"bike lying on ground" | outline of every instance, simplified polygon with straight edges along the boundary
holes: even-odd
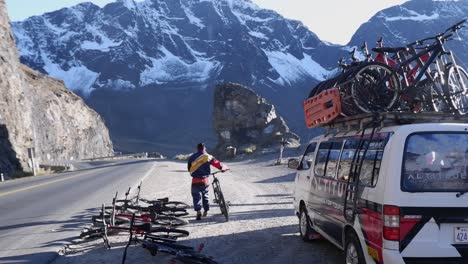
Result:
[[[102,205],[101,220],[99,221],[95,221],[93,226],[86,229],[80,234],[80,238],[84,238],[103,237],[106,243],[109,244],[107,239],[108,233],[114,234],[121,232],[129,232],[141,235],[146,234],[150,234],[164,238],[176,239],[180,237],[185,237],[189,235],[189,232],[185,230],[170,228],[172,227],[154,227],[151,223],[138,221],[138,218],[133,214],[129,221],[118,221],[121,219],[110,220],[110,223],[107,223],[106,219],[112,219],[112,217],[108,218],[104,212],[105,205]],[[133,226],[130,225],[133,223]]]
[[[221,172],[223,171],[217,171],[213,173],[210,174],[213,176],[213,180],[212,185],[215,198],[214,202],[218,204],[220,208],[221,212],[225,217],[226,221],[229,221],[229,205],[225,200],[223,192],[222,192],[220,183],[217,177],[216,178],[216,174]]]
[[[203,254],[201,252],[203,245],[200,245],[199,250],[195,250],[193,247],[182,245],[177,244],[174,242],[147,235],[143,240],[139,240],[136,242],[141,242],[143,247],[149,251],[152,256],[154,256],[161,252],[164,253],[170,254],[175,256],[174,259],[183,262],[181,263],[204,264],[214,264],[218,263],[210,257]]]

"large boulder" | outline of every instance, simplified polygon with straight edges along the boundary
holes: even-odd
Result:
[[[230,147],[235,147],[240,153],[249,153],[274,147],[279,147],[283,140],[287,146],[295,146],[299,145],[299,137],[290,131],[284,120],[275,112],[275,107],[259,96],[254,91],[239,84],[229,83],[217,85],[214,97],[214,126],[218,141],[216,149],[217,155],[225,153],[226,148]]]

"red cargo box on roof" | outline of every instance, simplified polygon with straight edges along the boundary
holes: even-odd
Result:
[[[325,124],[333,120],[337,117],[341,115],[341,107],[340,94],[338,88],[333,88],[323,91],[315,96],[310,98],[303,103],[306,124],[307,128],[312,128],[320,125]]]

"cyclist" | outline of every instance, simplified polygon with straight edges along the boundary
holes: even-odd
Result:
[[[203,206],[204,211],[202,216],[206,217],[209,210],[209,178],[211,171],[209,166],[214,166],[224,172],[229,169],[227,166],[222,164],[212,156],[207,153],[204,142],[197,145],[197,152],[191,155],[191,156],[188,160],[188,170],[192,177],[191,193],[192,193],[194,209],[196,212],[196,220],[200,220],[202,215],[201,211],[203,203]]]

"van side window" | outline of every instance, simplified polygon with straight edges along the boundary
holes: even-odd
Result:
[[[382,159],[384,146],[386,141],[385,139],[375,139],[370,142],[370,145],[364,158],[360,176],[360,181],[362,185],[371,187],[375,187],[376,183],[377,183],[378,177],[380,171],[380,167]],[[369,141],[366,141],[366,144],[369,144]]]
[[[380,139],[374,139],[372,140],[363,160],[364,151],[367,146],[370,142],[368,140],[364,141],[362,148],[359,152],[357,157],[356,162],[362,162],[361,172],[359,177],[361,185],[371,187],[375,187],[378,177],[380,170],[380,166],[383,154],[383,150],[386,142],[389,138],[384,138]],[[351,139],[347,140],[342,151],[340,163],[338,169],[338,180],[348,180],[349,175],[352,161],[356,151],[358,147],[359,141],[358,139]]]
[[[349,174],[354,154],[356,152],[357,144],[352,140],[350,141],[346,141],[341,156],[341,158],[338,169],[338,180],[340,180],[347,181],[349,177]]]
[[[325,176],[325,172],[326,164],[332,143],[330,142],[324,142],[319,145],[319,147],[315,163],[314,172],[316,176]]]
[[[340,157],[341,147],[342,149],[343,142],[333,142],[328,155],[328,160],[326,166],[326,171],[325,176],[328,177],[335,179],[339,157]]]
[[[317,143],[311,143],[307,148],[304,154],[298,169],[301,170],[306,170],[310,169],[311,165],[313,164],[313,160]]]

